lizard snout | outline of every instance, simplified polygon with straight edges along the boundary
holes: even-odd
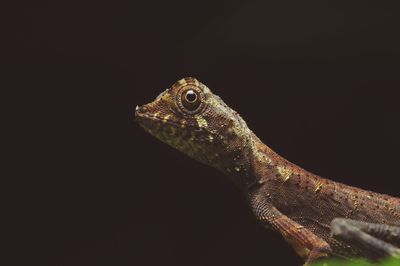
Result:
[[[134,115],[135,113],[135,117],[137,120],[137,118],[142,116],[146,114],[147,114],[148,110],[149,109],[145,106],[147,105],[138,106],[138,104],[135,108]]]

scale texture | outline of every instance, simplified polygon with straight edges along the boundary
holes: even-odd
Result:
[[[230,178],[244,193],[257,219],[264,225],[280,233],[295,250],[308,264],[316,259],[330,255],[349,258],[356,257],[371,258],[370,252],[345,243],[331,236],[331,222],[336,218],[344,218],[371,223],[400,226],[400,199],[386,195],[360,189],[329,180],[311,173],[288,161],[273,151],[258,138],[247,126],[244,120],[207,87],[194,78],[184,78],[162,93],[151,103],[135,108],[136,121],[147,131],[162,141],[186,154],[192,158],[217,169]]]

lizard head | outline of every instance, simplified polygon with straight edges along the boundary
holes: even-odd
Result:
[[[247,128],[246,124],[240,116],[223,102],[219,97],[215,95],[203,84],[193,78],[185,78],[175,83],[172,87],[164,91],[152,102],[136,108],[135,115],[137,122],[148,132],[157,138],[171,146],[183,152],[189,156],[208,165],[226,170],[229,166],[223,164],[226,160],[220,159],[229,156],[237,156],[246,144],[246,137],[248,137],[251,131]]]

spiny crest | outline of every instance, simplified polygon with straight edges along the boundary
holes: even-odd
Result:
[[[181,87],[189,85],[193,85],[197,87],[199,87],[201,86],[200,82],[196,79],[192,77],[187,77],[183,78],[174,83],[171,88],[174,90],[176,90],[180,88]]]

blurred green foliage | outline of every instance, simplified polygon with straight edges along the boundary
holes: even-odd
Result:
[[[369,262],[365,260],[355,260],[351,261],[337,260],[332,259],[324,260],[317,262],[312,264],[312,266],[400,266],[400,259],[398,258],[393,258],[385,260],[384,260],[377,263]]]

